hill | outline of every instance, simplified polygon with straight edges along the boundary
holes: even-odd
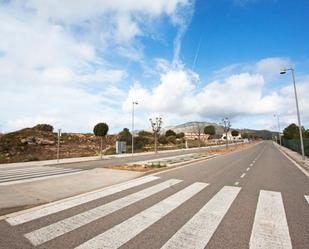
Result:
[[[182,124],[174,126],[170,126],[163,129],[162,128],[162,132],[163,132],[169,129],[173,130],[177,133],[182,132],[193,132],[199,127],[204,127],[208,125],[212,125],[215,127],[216,133],[217,136],[221,136],[224,132],[224,127],[221,125],[215,123],[207,122],[200,122],[197,121],[193,122],[189,122]],[[267,130],[263,130],[245,129],[232,128],[234,127],[230,128],[233,129],[237,130],[242,134],[255,134],[256,136],[266,140],[272,139],[272,136],[277,133],[272,131]]]
[[[0,135],[0,163],[4,163],[32,161],[54,159],[56,158],[57,148],[57,133],[54,133],[52,127],[48,125],[38,125],[31,128],[27,128],[17,131]],[[89,156],[94,156],[98,154],[99,143],[100,143],[99,139],[92,134],[68,133],[63,133],[61,137],[60,148],[60,158],[80,157]],[[106,136],[105,150],[109,149],[115,141],[115,136]]]

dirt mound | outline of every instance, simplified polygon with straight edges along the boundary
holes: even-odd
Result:
[[[57,151],[57,133],[54,133],[51,125],[40,124],[31,128],[27,128],[14,132],[0,135],[0,163],[20,162],[42,160],[55,159]],[[99,154],[99,138],[91,134],[67,133],[63,133],[61,137],[60,148],[60,158],[94,156]],[[106,152],[109,153],[108,149],[115,143],[115,137],[111,135],[106,137],[105,148]]]

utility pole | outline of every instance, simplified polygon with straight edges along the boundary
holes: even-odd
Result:
[[[157,153],[157,142],[158,138],[157,137],[161,129],[162,122],[162,118],[160,117],[159,119],[157,116],[154,122],[151,118],[149,120],[151,124],[152,129],[154,133],[155,145],[155,153]]]
[[[226,117],[222,119],[222,123],[224,127],[224,131],[226,135],[226,148],[228,148],[228,133],[230,129],[231,125],[228,117]]]
[[[132,140],[131,138],[132,143],[131,147],[132,149],[132,157],[134,154],[134,106],[139,104],[138,103],[137,101],[133,101],[132,104],[132,133],[131,131]]]
[[[61,129],[58,129],[57,144],[57,163],[59,163],[60,148],[60,141],[61,133]]]

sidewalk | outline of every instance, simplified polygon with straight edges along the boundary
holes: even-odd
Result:
[[[0,187],[0,215],[24,209],[30,207],[51,202],[57,200],[102,188],[122,182],[130,180],[143,175],[143,173],[139,172],[115,170],[103,168],[97,168],[91,170],[83,171],[77,174],[68,176],[68,175],[56,177],[58,178],[47,179],[10,185]]]
[[[274,143],[275,145],[280,150],[288,156],[299,164],[303,168],[308,172],[309,172],[309,158],[307,157],[305,157],[305,160],[302,160],[302,155],[297,152],[294,151],[290,149],[280,145],[276,143]]]

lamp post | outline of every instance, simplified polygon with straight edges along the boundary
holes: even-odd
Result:
[[[283,68],[280,73],[281,74],[285,74],[289,71],[291,71],[292,75],[294,90],[295,99],[296,103],[297,114],[299,130],[300,139],[301,151],[302,155],[302,159],[305,160],[304,146],[303,142],[302,129],[300,117],[298,101],[297,91],[296,86],[295,77],[295,73],[293,68]]]
[[[282,146],[282,142],[280,132],[281,131],[280,126],[279,115],[278,114],[274,114],[274,117],[277,117],[278,133],[279,141],[280,146],[281,144]]]
[[[139,104],[138,103],[137,101],[133,101],[132,104],[132,140],[131,138],[132,142],[132,146],[131,144],[132,152],[132,157],[134,154],[134,106]]]
[[[157,136],[161,129],[162,122],[162,118],[160,117],[159,119],[157,116],[155,121],[154,121],[150,118],[149,120],[151,124],[153,132],[154,132],[155,146],[155,153],[157,153]]]

